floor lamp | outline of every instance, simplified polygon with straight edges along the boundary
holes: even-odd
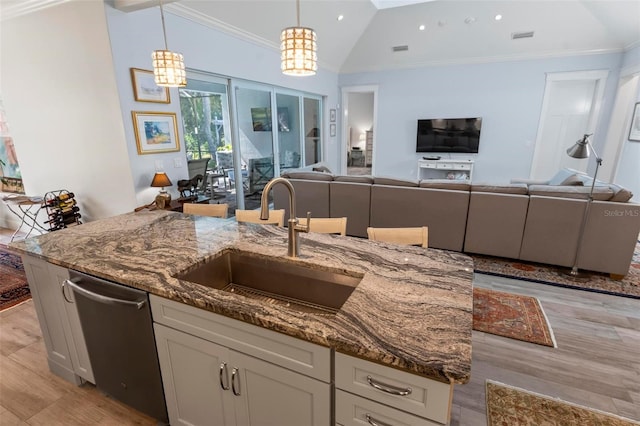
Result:
[[[592,151],[597,161],[595,172],[592,183],[582,221],[575,255],[572,269],[569,273],[570,276],[579,277],[580,275],[578,271],[578,263],[582,249],[582,242],[586,224],[591,204],[593,200],[593,193],[599,167],[602,163],[602,158],[599,157],[589,140],[590,134],[585,134],[582,139],[578,140],[574,145],[567,149],[567,153],[571,158],[582,159],[589,158]]]

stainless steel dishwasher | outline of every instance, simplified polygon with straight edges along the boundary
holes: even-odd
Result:
[[[100,390],[130,406],[163,422],[168,423],[168,419],[157,354],[148,297],[146,292],[74,271],[70,271],[70,279],[65,281],[63,287],[68,286],[73,290],[82,328],[95,378],[96,385]]]

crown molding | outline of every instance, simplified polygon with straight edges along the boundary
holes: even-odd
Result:
[[[205,26],[222,31],[233,36],[267,48],[279,51],[279,45],[271,41],[240,28],[229,24],[210,16],[208,16],[193,9],[181,4],[170,4],[164,7],[166,11],[181,17]]]
[[[243,40],[278,53],[280,53],[280,45],[272,41],[256,35],[250,32],[227,23],[202,13],[179,3],[175,3],[164,6],[165,11],[191,21],[213,29],[218,30],[236,38]],[[339,67],[335,67],[318,60],[318,66],[324,69],[335,73],[339,73]]]
[[[536,60],[560,58],[572,56],[583,56],[600,54],[621,53],[626,50],[622,48],[612,48],[610,49],[603,49],[583,50],[556,52],[536,53],[516,55],[506,55],[487,57],[465,58],[436,61],[424,61],[401,64],[384,65],[367,68],[363,68],[346,71],[340,70],[340,74],[350,74],[405,69],[411,69],[431,67],[459,65],[465,65],[484,64],[504,62],[514,62]]]
[[[62,4],[72,0],[25,0],[18,2],[13,2],[8,4],[0,2],[0,21],[4,21],[8,20],[31,13],[37,12],[48,8]]]

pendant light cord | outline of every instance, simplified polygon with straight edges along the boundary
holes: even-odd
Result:
[[[162,4],[162,0],[159,0],[160,9],[162,25],[164,38],[165,46],[165,50],[168,50],[167,38],[166,33],[165,25],[165,21]]]
[[[296,0],[297,12],[297,26],[300,27],[300,0]]]

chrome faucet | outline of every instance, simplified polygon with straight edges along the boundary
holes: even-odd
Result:
[[[269,217],[268,195],[273,186],[279,183],[284,185],[288,189],[289,195],[289,201],[288,238],[288,256],[293,257],[298,257],[300,256],[298,233],[301,232],[309,232],[310,213],[307,213],[307,217],[306,224],[300,224],[297,219],[295,207],[295,191],[293,186],[286,178],[278,177],[269,181],[264,187],[261,198],[261,207],[260,220],[267,220]]]

